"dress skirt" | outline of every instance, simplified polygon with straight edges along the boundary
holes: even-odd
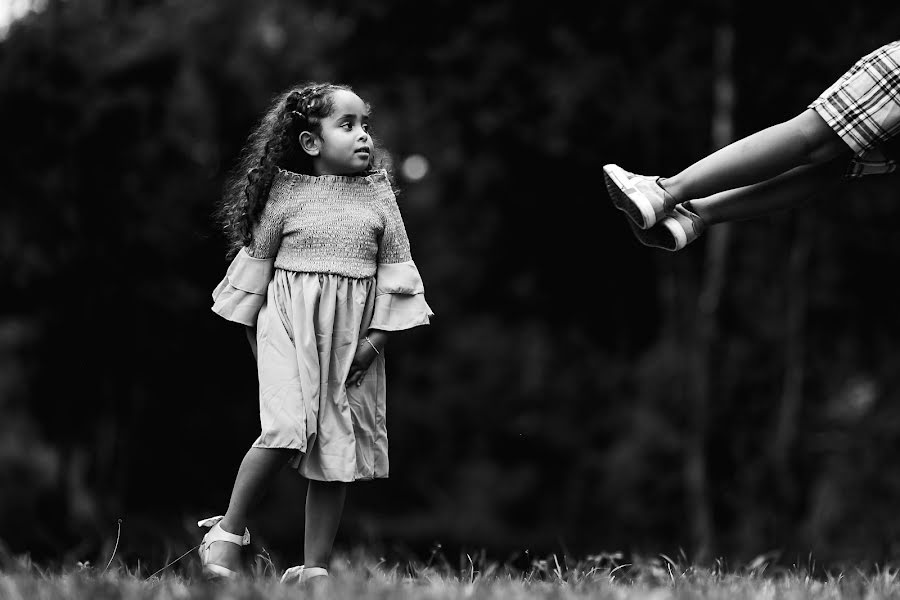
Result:
[[[378,355],[366,372],[360,386],[347,387],[345,383],[356,351],[371,323],[375,306],[375,278],[355,279],[335,274],[294,272],[276,269],[267,290],[266,301],[260,311],[257,324],[258,366],[261,434],[252,446],[262,448],[290,448],[298,451],[290,463],[306,478],[325,481],[350,481],[388,477],[385,366],[383,356]]]
[[[386,387],[384,354],[376,355],[357,387],[344,385],[356,352],[369,330],[398,331],[428,324],[433,314],[424,297],[424,285],[413,261],[377,265],[375,277],[357,278],[331,273],[289,271],[274,267],[275,258],[253,258],[242,248],[213,292],[213,311],[229,321],[256,328],[261,433],[252,446],[260,448],[284,448],[297,450],[290,463],[307,479],[345,482],[387,477],[389,468],[386,422]]]

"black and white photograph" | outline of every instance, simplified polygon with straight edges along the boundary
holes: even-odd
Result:
[[[354,0],[0,0],[0,600],[363,599],[871,600],[900,598],[900,284],[900,3],[878,0],[843,5],[737,0],[582,2]]]

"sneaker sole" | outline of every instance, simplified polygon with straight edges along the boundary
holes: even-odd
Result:
[[[608,192],[615,206],[627,214],[630,219],[642,229],[648,229],[656,223],[656,215],[652,205],[639,191],[629,186],[626,172],[615,164],[604,166],[603,171]],[[626,187],[633,190],[632,196],[625,192]]]
[[[629,225],[634,235],[641,244],[648,247],[662,249],[668,251],[673,251],[677,250],[677,237],[668,225],[668,219],[663,218],[655,227],[648,229],[641,229],[636,224],[629,220]]]
[[[688,242],[686,232],[678,221],[671,217],[662,219],[660,225],[664,227],[671,233],[675,247],[669,248],[666,250],[677,251],[685,247]]]

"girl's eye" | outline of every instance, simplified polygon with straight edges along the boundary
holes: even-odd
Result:
[[[348,122],[346,122],[341,125],[344,129],[351,130],[352,128],[352,124]]]
[[[363,130],[368,133],[370,128],[369,124],[367,123],[363,123],[362,126]]]

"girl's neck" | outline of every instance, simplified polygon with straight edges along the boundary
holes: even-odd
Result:
[[[282,176],[312,183],[315,182],[344,181],[350,182],[365,179],[370,179],[379,180],[387,177],[384,169],[359,171],[352,174],[338,174],[324,173],[313,168],[308,174],[277,167]]]
[[[323,175],[332,175],[338,177],[360,177],[366,174],[369,169],[364,169],[350,173],[329,173],[317,160],[312,166],[313,177],[320,177]]]
[[[312,169],[315,177],[324,176],[354,177],[365,175],[366,171],[364,170],[356,172],[348,173],[337,173],[325,172],[318,164],[314,164]]]

